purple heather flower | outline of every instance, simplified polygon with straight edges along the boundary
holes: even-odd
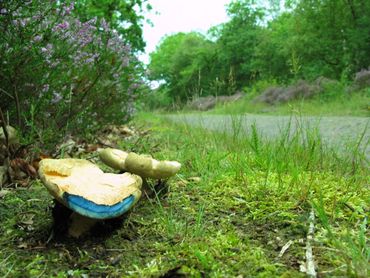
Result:
[[[21,19],[19,22],[22,27],[25,27],[27,24],[28,23],[28,19]]]
[[[42,40],[42,36],[40,35],[38,35],[34,37],[33,41],[36,42],[40,42]]]
[[[89,64],[94,62],[94,58],[92,57],[90,57],[84,61],[86,62],[84,63]]]
[[[124,67],[128,67],[129,65],[129,59],[127,56],[123,58],[122,61],[122,66]]]
[[[51,68],[54,68],[58,66],[59,65],[59,61],[56,61],[50,64]]]
[[[109,27],[105,19],[103,18],[101,21],[101,26],[105,32],[108,32],[109,31]]]
[[[58,24],[57,27],[61,29],[68,29],[69,28],[69,24],[66,20],[65,22]]]
[[[45,84],[44,86],[43,84],[42,92],[44,92],[44,93],[49,91],[49,84]]]
[[[61,101],[63,97],[62,96],[60,93],[53,92],[53,97],[51,101],[52,104],[55,104]]]
[[[64,12],[65,10],[65,15],[70,15],[72,10],[74,10],[74,2],[71,2],[70,6],[65,8],[65,9]]]
[[[7,12],[8,11],[4,8],[3,8],[0,10],[0,14],[6,14]]]

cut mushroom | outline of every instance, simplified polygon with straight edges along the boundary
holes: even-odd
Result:
[[[128,155],[128,153],[118,149],[107,148],[105,149],[100,149],[99,152],[100,159],[101,159],[103,163],[104,163],[110,167],[117,170],[126,170],[125,163],[125,161]]]
[[[58,201],[78,214],[73,217],[72,226],[70,229],[70,234],[77,237],[86,230],[86,225],[79,230],[77,219],[82,219],[86,217],[90,219],[106,219],[118,217],[130,209],[139,199],[141,195],[141,190],[142,180],[139,176],[128,173],[120,174],[115,174],[105,173],[96,165],[86,160],[78,159],[43,159],[40,163],[39,174],[42,181],[47,188],[51,195],[55,197]],[[89,221],[88,228],[95,221]]]
[[[138,175],[144,178],[152,178],[161,179],[168,178],[176,174],[180,170],[181,166],[180,162],[174,161],[159,161],[147,155],[139,155],[132,152],[128,153],[120,150],[108,148],[100,151],[99,154],[102,161],[107,165],[115,169],[120,170],[124,170]]]

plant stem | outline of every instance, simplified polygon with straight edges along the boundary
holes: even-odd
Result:
[[[13,88],[14,100],[15,100],[17,116],[17,121],[18,127],[21,129],[22,128],[21,123],[21,114],[20,109],[19,98],[18,96],[16,84],[14,82]]]
[[[10,157],[9,146],[9,137],[8,132],[6,126],[7,128],[7,124],[2,111],[1,106],[0,108],[0,123],[4,133],[5,141],[6,150],[8,155],[8,157]]]

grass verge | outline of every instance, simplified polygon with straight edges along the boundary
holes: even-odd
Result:
[[[321,116],[370,116],[370,95],[369,91],[364,91],[364,92],[351,95],[347,95],[330,99],[317,99],[297,100],[275,105],[271,105],[263,103],[258,103],[254,102],[249,98],[247,97],[239,101],[232,103],[220,104],[214,109],[208,112],[214,114],[241,114],[248,113],[274,115],[288,115],[299,112],[304,115]]]
[[[169,180],[167,192],[158,192],[154,198],[144,199],[126,217],[122,225],[110,233],[105,232],[76,241],[67,239],[62,241],[46,244],[51,228],[51,197],[37,180],[29,189],[15,189],[0,199],[0,275],[11,277],[39,276],[82,277],[86,274],[101,276],[168,277],[174,274],[195,277],[290,277],[306,277],[300,270],[306,268],[307,233],[312,222],[314,229],[314,237],[311,243],[318,275],[364,277],[368,275],[368,263],[370,252],[367,240],[367,216],[369,212],[369,185],[370,177],[366,162],[354,142],[352,155],[342,156],[335,151],[324,147],[318,134],[305,129],[293,134],[287,129],[273,141],[264,141],[255,127],[248,137],[240,137],[236,121],[232,135],[213,133],[180,124],[175,125],[151,114],[143,114],[134,121],[137,126],[151,129],[148,136],[133,140],[121,141],[122,149],[153,154],[156,158],[178,160],[184,165],[179,175]],[[315,222],[309,217],[313,209]]]

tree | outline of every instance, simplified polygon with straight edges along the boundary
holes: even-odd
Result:
[[[258,40],[259,35],[262,29],[258,24],[262,19],[264,14],[263,9],[252,7],[253,1],[235,1],[229,4],[227,11],[231,19],[230,21],[220,26],[218,30],[217,45],[218,62],[222,69],[219,73],[219,78],[226,79],[232,71],[238,87],[245,85],[257,77],[259,73],[252,67],[252,62],[254,58],[255,50]]]
[[[149,77],[153,80],[162,80],[166,83],[163,86],[174,99],[185,100],[194,96],[208,94],[207,88],[208,80],[212,74],[210,65],[214,64],[212,60],[212,56],[214,52],[214,44],[199,33],[192,32],[190,33],[179,33],[164,38],[160,44],[154,52],[150,54]]]
[[[165,86],[171,97],[184,100],[195,95],[208,95],[230,94],[261,79],[273,79],[283,83],[294,82],[299,79],[314,80],[321,76],[334,79],[350,79],[354,73],[370,66],[370,1],[360,0],[285,0],[285,8],[281,10],[281,0],[234,0],[226,7],[230,20],[223,24],[211,28],[208,34],[212,40],[208,40],[197,33],[179,34],[165,38],[152,56],[150,67],[153,80],[157,78],[165,80]]]
[[[147,4],[147,0],[80,0],[76,2],[76,11],[82,20],[87,20],[96,17],[99,19],[105,19],[110,25],[110,27],[118,31],[132,47],[134,51],[143,51],[145,47],[145,43],[142,37],[142,23],[144,19],[143,12],[145,10],[151,10],[151,6]]]

